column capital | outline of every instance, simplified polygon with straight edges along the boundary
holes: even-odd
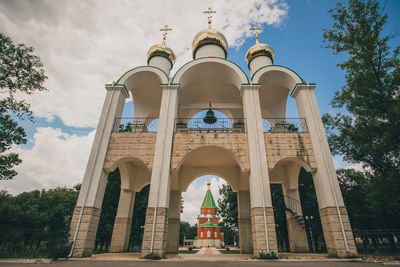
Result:
[[[127,89],[124,84],[106,84],[105,87],[107,91],[115,90],[119,90],[124,94],[125,98],[129,98],[129,93]]]
[[[296,98],[299,91],[304,89],[309,90],[314,90],[316,88],[316,84],[314,83],[310,83],[306,82],[308,83],[296,84],[290,95],[292,96],[290,97]]]
[[[252,85],[246,84],[242,84],[241,87],[241,91],[246,90],[260,90],[258,89],[262,86],[259,84]]]
[[[175,84],[171,85],[160,85],[162,90],[177,90],[180,95],[181,95],[181,89],[180,84]]]

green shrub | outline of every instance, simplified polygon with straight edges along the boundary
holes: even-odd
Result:
[[[257,259],[278,259],[278,258],[274,251],[273,251],[270,253],[265,253],[262,251],[260,252],[259,253],[259,258]]]
[[[162,259],[161,258],[159,255],[151,253],[147,254],[145,257],[144,255],[144,259],[158,260]]]

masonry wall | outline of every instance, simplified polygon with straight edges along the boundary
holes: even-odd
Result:
[[[153,163],[154,153],[156,138],[156,132],[147,133],[117,132],[113,132],[111,136],[104,166],[105,170],[109,171],[112,166],[116,162],[121,159],[130,157],[139,159],[143,161],[149,170],[151,170]]]
[[[203,146],[217,146],[231,151],[242,165],[244,169],[248,169],[249,167],[248,145],[247,140],[247,133],[174,133],[172,156],[171,169],[176,169],[185,156],[191,151]]]
[[[249,159],[248,150],[247,133],[174,133],[172,154],[171,169],[176,169],[185,156],[191,151],[203,146],[218,146],[231,151],[246,170],[249,168]],[[156,137],[156,133],[114,132],[111,136],[104,167],[107,171],[120,159],[132,157],[142,160],[150,171],[152,167]],[[313,150],[311,144],[311,138],[309,133],[264,133],[266,148],[266,152],[268,159],[268,166],[270,170],[274,168],[277,162],[281,159],[289,157],[296,157],[309,164],[312,169],[316,168],[316,164]]]
[[[268,163],[269,170],[273,169],[277,162],[281,159],[291,157],[300,159],[307,163],[312,169],[316,169],[316,163],[314,153],[312,147],[310,133],[264,133]]]

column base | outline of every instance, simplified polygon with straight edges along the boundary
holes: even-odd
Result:
[[[168,232],[167,237],[168,235],[167,242],[167,246],[166,253],[173,254],[177,254],[178,252],[179,243],[180,229],[180,219],[178,218],[169,218],[168,221]]]
[[[166,239],[167,241],[168,217],[168,209],[164,207],[158,207],[156,214],[156,221],[154,230],[153,249],[152,251],[153,255],[157,255],[164,259],[166,251],[167,244]],[[142,256],[145,256],[149,254],[151,250],[152,236],[154,213],[155,207],[148,207],[146,213],[146,217],[142,248]]]
[[[351,255],[357,255],[357,252],[350,223],[349,220],[346,208],[344,207],[340,207],[340,210],[348,245],[349,251],[346,251],[346,248],[341,227],[338,214],[336,207],[328,207],[320,209],[320,216],[324,233],[325,240],[327,248],[328,254],[335,255],[341,257],[345,257]]]
[[[297,220],[296,218],[292,217],[292,215],[290,212],[286,212],[286,216],[288,233],[290,246],[290,251],[299,253],[302,252],[310,252],[308,244],[307,235],[305,227],[301,226]]]
[[[93,207],[85,207],[84,210],[79,229],[73,252],[72,257],[90,257],[93,252],[97,229],[101,212],[101,209]],[[76,206],[74,210],[73,216],[71,222],[69,239],[72,243],[75,233],[81,210],[82,207]]]
[[[239,225],[239,237],[240,253],[243,254],[249,254],[253,253],[252,231],[252,227],[251,218],[240,218],[238,219]]]
[[[111,243],[110,248],[110,252],[122,252],[127,251],[129,243],[131,226],[132,224],[132,218],[115,218],[114,226],[113,230]]]
[[[253,252],[254,256],[259,257],[259,252],[268,253],[266,240],[263,207],[256,207],[251,209],[252,234],[253,242]],[[276,233],[273,209],[272,207],[266,207],[265,210],[267,222],[268,237],[269,253],[275,252],[276,256],[278,252],[277,247]]]

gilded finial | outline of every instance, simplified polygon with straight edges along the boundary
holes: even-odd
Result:
[[[172,29],[167,27],[169,26],[167,25],[165,25],[164,28],[162,28],[159,30],[164,32],[163,35],[162,45],[165,45],[166,41],[167,33],[168,31],[172,31]]]
[[[254,26],[249,29],[250,30],[255,31],[256,44],[260,43],[259,42],[258,37],[258,31],[261,31],[262,29],[260,26],[259,28],[255,22]]]
[[[209,180],[207,183],[208,190],[210,190],[210,188],[211,182]]]
[[[217,12],[215,10],[214,12],[210,6],[208,9],[209,10],[203,11],[203,13],[208,14],[209,14],[208,19],[208,29],[211,29],[212,19],[212,15],[210,15]]]

